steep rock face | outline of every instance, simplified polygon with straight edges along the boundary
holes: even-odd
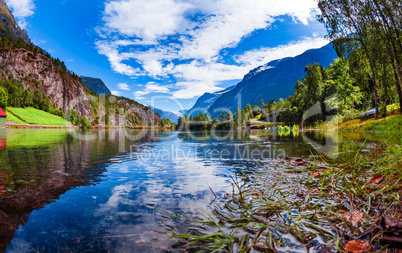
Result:
[[[145,106],[135,106],[131,104],[126,101],[121,100],[117,100],[116,103],[121,107],[126,109],[127,113],[128,114],[132,114],[136,116],[139,120],[141,120],[143,126],[159,126],[161,122],[161,117],[152,110]],[[114,126],[118,126],[123,127],[126,121],[126,117],[122,116],[117,113],[114,113],[110,118],[111,124]]]
[[[189,110],[188,114],[193,116],[198,114],[202,112],[205,114],[208,110],[215,102],[219,97],[228,92],[234,89],[237,86],[232,86],[220,91],[213,93],[205,93],[198,99],[193,107]]]
[[[327,68],[332,61],[338,56],[330,43],[328,45],[318,49],[309,50],[302,54],[293,58],[287,58],[273,61],[263,66],[257,68],[249,72],[239,84],[232,90],[221,95],[208,110],[212,118],[217,117],[222,111],[228,109],[234,113],[238,107],[241,109],[247,104],[258,105],[262,98],[266,103],[270,100],[276,100],[287,97],[294,94],[296,84],[298,80],[302,80],[305,75],[305,65],[318,63]]]
[[[18,49],[6,52],[0,52],[0,64],[2,67],[0,71],[1,77],[7,79],[11,73],[14,78],[18,79],[24,84],[24,88],[30,87],[31,89],[38,88],[46,95],[50,97],[51,101],[66,114],[69,108],[73,108],[82,116],[86,116],[89,120],[93,120],[91,109],[90,101],[82,84],[78,81],[74,80],[67,74],[61,75],[57,70],[57,68],[48,57],[39,53],[35,54],[24,49]]]
[[[7,34],[8,33],[12,35],[20,38],[26,42],[31,44],[31,40],[28,36],[26,29],[21,29],[16,22],[12,13],[8,7],[4,0],[0,0],[0,35],[3,36]]]
[[[82,76],[81,76],[84,86],[88,87],[89,89],[99,95],[107,95],[112,94],[105,84],[101,79],[97,78]]]

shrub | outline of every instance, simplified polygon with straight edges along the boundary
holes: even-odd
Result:
[[[8,97],[6,90],[2,87],[0,87],[0,108],[3,108],[1,109],[6,110]]]

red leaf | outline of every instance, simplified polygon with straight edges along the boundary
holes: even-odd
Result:
[[[378,175],[374,177],[370,180],[371,182],[371,183],[375,184],[379,184],[384,178],[382,175]]]
[[[345,250],[352,253],[363,253],[368,251],[371,249],[371,245],[367,241],[355,240],[351,240],[353,241],[349,241],[345,246]]]
[[[295,163],[298,165],[303,165],[304,163],[303,159],[299,158],[295,160]]]

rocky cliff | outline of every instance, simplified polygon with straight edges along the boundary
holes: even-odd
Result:
[[[21,29],[16,22],[12,13],[8,7],[4,0],[0,0],[0,35],[3,36],[8,35],[12,35],[20,38],[26,42],[27,43],[31,43],[31,41],[27,33],[26,29]]]
[[[0,63],[1,67],[0,71],[0,75],[3,79],[7,79],[12,76],[14,78],[22,82],[25,88],[39,88],[42,92],[44,94],[50,98],[52,102],[66,114],[67,114],[69,108],[74,108],[80,116],[85,116],[92,121],[94,118],[91,111],[91,106],[89,98],[82,84],[78,80],[73,80],[68,73],[61,73],[53,62],[47,56],[40,53],[34,53],[22,48],[21,49],[0,50]]]
[[[106,111],[111,108],[105,108],[101,98],[90,96],[87,92],[79,76],[69,72],[63,62],[58,59],[54,59],[48,54],[41,49],[30,43],[30,40],[25,30],[21,30],[16,23],[12,14],[3,0],[0,0],[0,34],[3,40],[0,44],[0,77],[4,79],[14,78],[22,83],[25,89],[29,89],[32,91],[36,88],[40,89],[44,95],[50,98],[51,102],[54,104],[66,114],[72,107],[81,117],[85,116],[90,122],[98,117],[101,119],[106,117]],[[135,118],[141,122],[143,126],[159,125],[161,119],[156,113],[145,106],[129,99],[121,98],[112,99],[114,102],[108,105],[114,108],[122,108],[126,112],[132,112],[132,115],[122,115],[118,113],[112,113],[108,112],[109,121],[109,125],[118,126],[133,125]],[[111,93],[103,83],[103,89],[105,94]]]

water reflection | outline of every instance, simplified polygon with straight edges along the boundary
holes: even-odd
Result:
[[[161,252],[173,243],[168,240],[171,228],[180,231],[182,222],[178,222],[174,218],[166,219],[163,210],[191,217],[210,211],[209,205],[214,199],[212,189],[219,199],[232,190],[230,178],[235,172],[258,173],[268,169],[270,159],[288,157],[311,157],[311,147],[304,142],[302,135],[280,135],[271,131],[252,130],[248,133],[239,131],[235,132],[218,132],[213,134],[207,131],[186,133],[170,132],[129,133],[121,130],[89,131],[79,133],[80,138],[74,138],[68,131],[52,130],[25,131],[7,131],[7,144],[4,150],[0,150],[0,171],[3,178],[7,182],[0,198],[0,251],[15,252],[27,252],[31,251],[54,252],[68,248],[73,251],[86,252]],[[351,143],[348,137],[338,134],[310,132],[306,134],[319,143],[325,144],[328,139],[346,149]]]

